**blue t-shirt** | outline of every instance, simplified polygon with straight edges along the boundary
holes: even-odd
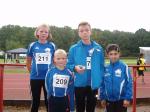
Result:
[[[52,65],[53,57],[55,50],[55,44],[51,42],[47,42],[44,44],[42,44],[38,41],[31,43],[28,48],[27,56],[32,58],[31,68],[30,79],[45,79],[46,74],[48,70]]]

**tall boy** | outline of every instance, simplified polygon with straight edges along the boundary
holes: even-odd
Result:
[[[79,112],[85,112],[85,108],[86,110],[86,112],[94,112],[96,104],[97,99],[96,98],[97,90],[100,86],[101,80],[103,74],[104,68],[104,61],[103,50],[101,46],[97,43],[96,42],[91,40],[91,27],[89,23],[87,22],[81,22],[78,26],[78,34],[81,39],[81,40],[74,45],[72,45],[69,51],[68,60],[68,65],[67,63],[68,68],[74,72],[75,76],[75,91],[76,111]]]

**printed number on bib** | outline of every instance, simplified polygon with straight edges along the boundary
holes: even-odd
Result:
[[[53,78],[53,85],[54,87],[67,88],[68,87],[69,77],[70,76],[58,75],[54,75]]]
[[[36,64],[50,64],[51,63],[50,59],[51,61],[51,57],[50,53],[36,53]]]
[[[91,57],[87,57],[86,60],[86,67],[87,69],[91,69]]]

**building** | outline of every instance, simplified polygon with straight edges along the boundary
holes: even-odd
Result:
[[[144,55],[145,61],[146,59],[146,64],[150,64],[150,47],[139,47],[140,49],[140,53],[143,53]]]

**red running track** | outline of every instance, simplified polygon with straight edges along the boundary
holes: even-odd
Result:
[[[29,78],[29,74],[4,74],[4,100],[29,100],[31,99],[30,92]],[[150,98],[150,73],[146,72],[145,75],[145,80],[146,84],[143,85],[141,82],[141,78],[138,78],[137,81],[137,98]],[[43,99],[43,94],[42,97]]]

